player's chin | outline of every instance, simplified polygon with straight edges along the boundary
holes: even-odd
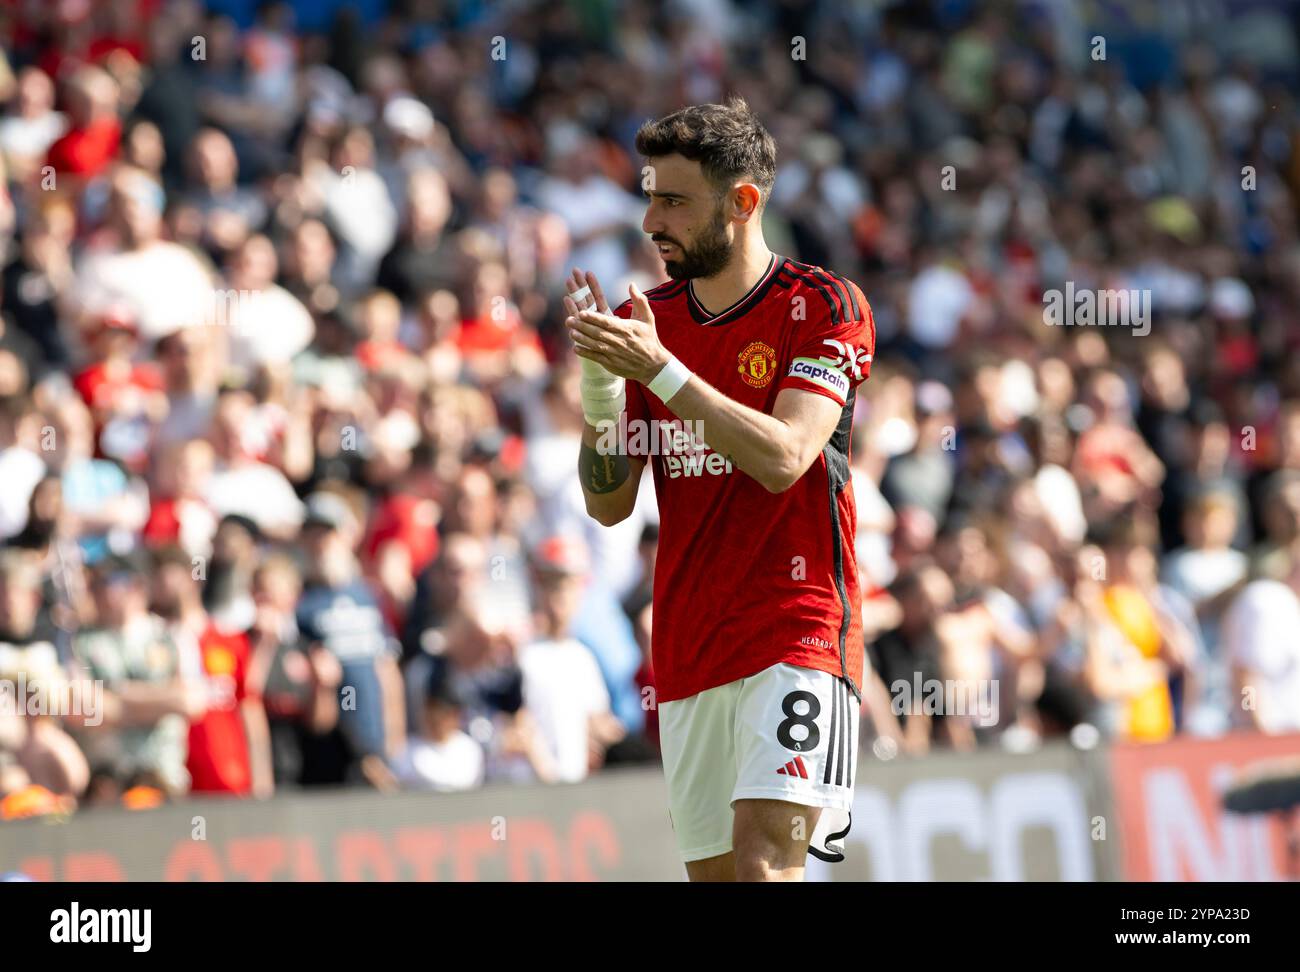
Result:
[[[679,280],[688,279],[693,275],[690,271],[689,267],[683,262],[679,260],[664,259],[664,263],[665,271],[670,278],[674,280]]]

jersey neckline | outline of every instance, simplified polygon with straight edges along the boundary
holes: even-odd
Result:
[[[716,314],[710,314],[696,298],[693,289],[693,281],[688,281],[687,292],[687,303],[693,318],[698,324],[705,326],[719,326],[730,322],[741,316],[764,296],[776,279],[778,271],[787,263],[786,258],[773,253],[766,271],[746,294],[727,308]]]

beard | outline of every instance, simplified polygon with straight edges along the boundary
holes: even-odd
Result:
[[[734,248],[734,242],[727,239],[726,222],[719,207],[708,225],[699,235],[694,245],[689,248],[677,241],[661,236],[651,238],[657,242],[669,242],[678,246],[683,255],[681,259],[675,260],[665,259],[665,269],[669,277],[674,280],[712,277],[721,272],[729,264]]]

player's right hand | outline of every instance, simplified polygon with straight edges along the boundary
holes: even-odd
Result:
[[[595,274],[575,267],[565,282],[567,292],[564,301],[568,316],[565,322],[566,329],[572,334],[577,315],[584,310],[592,309],[605,314],[611,313],[608,303]],[[581,361],[584,375],[597,375],[606,376],[610,374],[601,364],[582,357]]]
[[[592,308],[602,313],[610,313],[610,309],[595,274],[591,272],[584,272],[575,266],[566,280],[566,307],[570,312],[570,317],[575,317],[579,311]]]

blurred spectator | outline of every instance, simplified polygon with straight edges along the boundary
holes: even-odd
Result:
[[[67,396],[54,405],[49,414],[47,463],[51,471],[61,476],[63,514],[73,520],[86,561],[91,564],[112,552],[128,552],[148,519],[147,486],[137,478],[128,476],[117,463],[94,457],[95,447],[93,422],[89,411],[79,397]]]
[[[937,623],[947,615],[953,604],[953,586],[947,575],[934,564],[919,564],[905,572],[891,585],[891,593],[902,609],[898,626],[877,638],[869,647],[870,666],[891,694],[892,710],[902,727],[904,747],[910,752],[924,753],[938,740],[957,744],[944,713],[927,713],[916,698],[908,706],[900,692],[905,684],[909,693],[916,677],[923,683],[944,677],[939,661],[941,647]]]
[[[1261,513],[1263,532],[1259,542],[1251,551],[1253,564],[1260,575],[1276,578],[1284,577],[1290,565],[1290,551],[1300,539],[1300,471],[1280,471],[1270,479],[1263,493],[1264,507]]]
[[[131,399],[162,391],[161,377],[150,363],[134,361],[139,333],[136,324],[124,309],[107,311],[100,320],[97,329],[89,335],[92,362],[74,378],[74,386],[92,412],[107,416],[120,412],[142,411],[143,407]]]
[[[484,759],[481,747],[460,728],[464,706],[452,683],[438,673],[431,680],[421,710],[421,728],[418,734],[410,738],[394,760],[394,776],[403,788],[445,792],[472,789],[483,781]]]
[[[161,375],[152,362],[135,362],[138,352],[138,327],[124,310],[109,310],[101,319],[96,330],[89,335],[90,363],[75,378],[73,384],[94,417],[95,439],[105,456],[119,459],[135,471],[141,471],[147,463],[151,424],[166,416],[167,404]]]
[[[1297,525],[1300,521],[1300,394],[1294,399],[1284,402],[1279,406],[1276,424],[1276,455],[1273,463],[1260,463],[1251,484],[1259,527],[1265,535],[1260,548],[1254,553],[1262,570],[1278,578],[1285,576],[1289,568],[1289,558],[1284,550],[1297,534]]]
[[[1026,444],[1037,470],[1033,480],[1034,494],[1060,546],[1078,545],[1085,537],[1088,523],[1084,511],[1078,485],[1068,471],[1073,444],[1069,429],[1060,417],[1048,414],[1036,419],[1026,420]]]
[[[114,172],[109,183],[107,234],[77,260],[75,293],[83,314],[93,317],[111,307],[124,306],[137,322],[143,339],[154,341],[178,329],[213,322],[214,289],[210,272],[191,251],[162,237],[162,219],[165,203],[164,190],[144,171],[123,166]]]
[[[65,116],[54,109],[54,86],[48,75],[37,67],[29,66],[18,72],[14,109],[13,113],[0,121],[0,147],[8,161],[12,176],[19,181],[25,181],[34,174],[45,157],[48,149],[64,134],[68,123]]]
[[[1217,655],[1219,644],[1219,622],[1225,607],[1247,578],[1248,558],[1240,551],[1232,549],[1230,544],[1236,532],[1239,517],[1237,505],[1231,493],[1206,493],[1191,504],[1186,514],[1183,532],[1188,546],[1169,552],[1162,566],[1162,574],[1169,585],[1189,600],[1197,613],[1202,637],[1208,649]]]
[[[248,391],[227,388],[218,395],[213,414],[210,437],[216,464],[207,485],[206,501],[218,515],[238,514],[254,522],[261,531],[282,541],[293,536],[302,522],[303,505],[282,472],[262,460],[257,454],[256,430],[253,424],[255,400]]]
[[[268,725],[260,699],[247,683],[251,648],[243,633],[223,634],[204,609],[195,576],[196,567],[187,552],[173,547],[160,550],[153,563],[153,608],[169,625],[169,635],[197,669],[192,675],[205,690],[205,713],[190,721],[186,766],[191,779],[191,791],[269,797],[273,788]]]
[[[360,577],[354,551],[359,538],[355,516],[338,494],[318,492],[308,498],[302,536],[303,549],[307,559],[306,581],[297,609],[297,624],[310,652],[318,646],[329,652],[342,668],[337,729],[311,738],[304,757],[303,784],[359,782],[366,772],[366,760],[383,762],[395,754],[405,735],[405,709],[396,643],[389,633],[375,597]]]
[[[29,387],[44,377],[45,370],[43,356],[38,344],[27,335],[0,316],[0,396],[7,397],[25,393]]]
[[[573,124],[556,124],[547,132],[548,175],[538,188],[537,199],[543,209],[559,215],[567,225],[571,239],[570,262],[593,273],[608,286],[610,295],[623,292],[619,285],[628,265],[622,239],[625,230],[639,226],[643,215],[641,203],[627,191],[599,171],[600,149],[595,140]]]
[[[42,436],[40,415],[26,397],[18,396],[0,400],[0,482],[4,482],[4,489],[0,490],[0,537],[9,538],[21,532],[27,522],[30,497],[38,482],[44,477],[46,468],[39,450]]]
[[[261,557],[263,536],[255,522],[238,514],[228,514],[219,521],[211,546],[211,556],[207,560],[206,582],[203,588],[203,605],[210,612],[217,627],[226,632],[243,632],[253,625],[256,614],[255,598],[253,594],[253,575]]]
[[[1295,635],[1300,629],[1300,554],[1293,554],[1290,571],[1284,580],[1259,579],[1245,586],[1231,606],[1224,621],[1225,649],[1233,669],[1239,723],[1271,734],[1300,731],[1300,639]]]
[[[1195,658],[1190,632],[1178,620],[1155,584],[1155,562],[1147,540],[1142,537],[1140,527],[1130,522],[1116,526],[1102,547],[1105,560],[1106,582],[1101,597],[1110,620],[1129,644],[1147,663],[1152,679],[1146,686],[1127,697],[1124,734],[1129,738],[1142,741],[1160,741],[1175,732],[1176,709],[1182,709],[1186,675]]]
[[[41,594],[39,574],[19,551],[0,552],[0,679],[6,682],[11,693],[21,684],[26,697],[11,698],[11,704],[0,707],[0,756],[9,755],[31,785],[43,787],[54,795],[77,798],[84,792],[89,781],[89,765],[75,741],[61,728],[59,716],[70,697],[67,678],[55,647],[55,633],[51,625],[40,617]]]
[[[340,294],[332,281],[337,253],[336,244],[328,228],[319,219],[303,219],[294,229],[283,247],[281,259],[281,281],[286,290],[313,312],[332,312],[339,306]]]
[[[266,236],[255,234],[246,237],[231,252],[226,282],[238,301],[233,308],[230,339],[230,364],[251,374],[260,366],[286,364],[311,344],[315,326],[310,314],[299,300],[275,282],[278,272],[278,258],[274,246]]]
[[[344,291],[354,293],[374,277],[380,262],[396,238],[398,215],[384,181],[374,169],[374,141],[368,129],[358,126],[345,130],[333,145],[328,162],[320,160],[307,171],[307,182],[322,198],[327,223],[343,243],[337,272]]]
[[[426,443],[419,443],[409,453],[409,464],[382,501],[376,504],[364,546],[364,555],[392,608],[390,616],[408,608],[416,592],[416,578],[421,576],[438,553],[440,541],[437,529],[442,513],[438,499],[443,492],[435,464],[435,451]]]
[[[466,533],[483,544],[484,558],[480,567],[486,583],[477,588],[479,610],[493,633],[508,631],[519,637],[528,627],[530,610],[525,557],[520,539],[501,530],[498,488],[491,475],[481,466],[465,466],[451,486],[444,514],[446,532]]]
[[[210,426],[215,408],[218,389],[218,369],[214,354],[215,329],[203,328],[184,328],[172,331],[157,341],[154,347],[154,356],[161,367],[168,404],[166,416],[156,430],[153,443],[156,448],[165,448],[204,437]]]
[[[445,178],[435,169],[420,168],[409,173],[406,189],[406,211],[403,228],[392,248],[385,254],[377,270],[377,281],[380,287],[392,293],[406,306],[413,305],[423,295],[431,291],[454,288],[459,278],[459,256],[453,240],[444,231],[451,216],[452,203]]]
[[[137,771],[150,771],[170,794],[183,795],[191,784],[186,767],[188,721],[204,717],[208,702],[203,684],[197,682],[162,619],[150,612],[143,568],[133,560],[111,556],[97,564],[90,583],[96,612],[96,624],[79,632],[73,641],[73,653],[81,677],[103,681],[104,704],[102,725],[79,727],[76,736],[94,769],[103,769],[124,786]]]
[[[915,438],[913,447],[891,461],[885,472],[881,485],[883,495],[896,509],[906,506],[920,508],[936,522],[941,522],[945,515],[953,490],[953,434],[952,397],[947,388],[935,382],[927,382],[917,387],[915,404],[916,414]]]
[[[67,368],[70,354],[66,342],[66,332],[60,325],[58,304],[61,296],[66,294],[74,270],[70,249],[76,226],[75,216],[66,198],[54,197],[33,210],[20,241],[3,270],[3,304],[5,315],[25,334],[40,346],[46,364],[50,367]]]
[[[189,149],[190,182],[197,187],[184,197],[184,203],[197,209],[202,223],[201,242],[213,255],[224,255],[232,252],[248,239],[250,233],[261,226],[266,216],[266,205],[254,190],[237,187],[238,164],[231,141],[218,129],[204,128],[197,133]]]
[[[371,371],[378,371],[391,364],[397,364],[410,353],[397,339],[401,320],[401,304],[394,295],[386,291],[377,289],[367,294],[357,302],[357,318],[361,339],[355,348],[355,356],[364,368]]]
[[[587,556],[579,540],[555,535],[541,542],[531,555],[531,574],[534,588],[536,637],[521,647],[518,660],[522,672],[524,701],[543,739],[550,764],[544,780],[575,783],[602,764],[606,748],[622,739],[627,731],[611,712],[609,694],[591,651],[568,634],[580,601],[589,566]]]
[[[217,519],[206,498],[208,483],[212,473],[214,459],[212,447],[204,440],[192,440],[173,444],[162,450],[155,478],[156,487],[152,492],[149,518],[142,531],[142,538],[147,546],[154,547],[176,544],[193,556],[207,556],[211,550],[213,536],[217,528]]]
[[[1103,520],[1134,501],[1148,502],[1164,477],[1164,467],[1132,426],[1132,412],[1127,389],[1121,374],[1110,370],[1098,370],[1085,388],[1083,400],[1094,421],[1081,435],[1077,444],[1073,471],[1085,492],[1091,518]]]
[[[288,556],[275,555],[259,563],[253,576],[253,594],[257,614],[248,634],[252,649],[248,677],[252,690],[262,696],[269,726],[274,782],[277,788],[302,784],[306,750],[312,746],[312,738],[327,734],[337,726],[339,715],[339,688],[343,673],[339,661],[322,644],[308,645],[301,639],[295,613],[303,585],[296,566]]]
[[[497,716],[515,714],[522,704],[521,689],[522,676],[514,659],[509,635],[486,628],[483,589],[491,582],[486,573],[486,554],[480,541],[466,534],[448,533],[441,544],[439,555],[423,576],[427,584],[409,616],[404,642],[404,674],[410,731],[419,728],[415,718],[422,695],[433,677],[450,678],[464,705],[465,724],[476,729],[475,737],[486,742]]]
[[[98,175],[111,161],[118,151],[122,125],[117,113],[119,93],[118,85],[109,73],[98,67],[87,65],[80,68],[68,81],[65,90],[65,100],[68,111],[68,127],[66,132],[53,141],[48,150],[47,162],[56,172],[75,178],[88,179]]]

